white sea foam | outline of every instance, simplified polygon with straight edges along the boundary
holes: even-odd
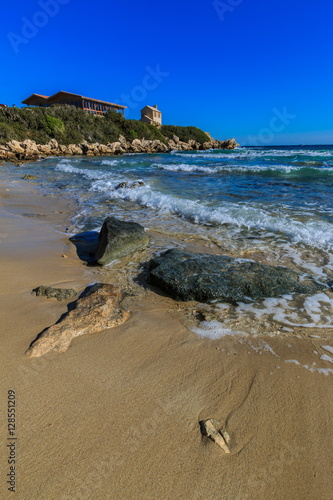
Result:
[[[328,166],[324,168],[317,165],[312,165],[307,167],[304,165],[284,165],[278,164],[274,165],[268,164],[269,165],[259,164],[248,164],[244,165],[240,164],[230,164],[230,157],[223,158],[228,161],[227,165],[219,163],[210,163],[208,167],[204,162],[188,164],[184,163],[175,164],[167,163],[157,163],[151,165],[154,167],[173,172],[197,172],[211,174],[222,172],[234,173],[238,172],[247,173],[253,172],[258,173],[274,172],[278,173],[289,174],[303,172],[305,168],[310,169],[314,172],[323,173],[333,172],[333,166]],[[205,157],[202,155],[198,156],[193,154],[193,157],[196,156],[196,160],[204,159],[206,161]],[[221,160],[221,157],[212,155],[211,159],[217,158]]]
[[[105,159],[101,161],[101,165],[115,165],[119,164],[119,160],[118,159],[108,160]]]
[[[62,159],[57,165],[56,170],[61,171],[66,173],[70,173],[82,176],[89,179],[94,180],[101,179],[105,179],[109,181],[113,178],[114,180],[114,184],[121,182],[124,179],[116,178],[112,172],[108,171],[86,168],[88,169],[79,168],[73,165],[71,161],[66,159]]]
[[[330,356],[326,354],[324,354],[320,356],[320,360],[321,359],[325,361],[329,361],[327,362],[333,363],[333,358]]]
[[[333,310],[333,299],[324,293],[318,293],[311,296],[307,296],[303,299],[297,298],[303,301],[302,307],[294,302],[292,297],[288,295],[278,298],[268,298],[258,303],[247,304],[243,303],[239,303],[236,309],[236,314],[243,314],[252,315],[255,319],[260,319],[264,317],[285,325],[296,327],[315,328],[333,328],[332,320]]]
[[[179,215],[196,223],[213,224],[221,225],[228,224],[249,229],[262,230],[285,233],[293,243],[303,242],[319,248],[333,247],[333,225],[325,220],[310,219],[306,222],[302,222],[288,218],[283,214],[274,215],[256,205],[225,202],[219,207],[212,207],[198,201],[181,198],[166,194],[153,189],[148,185],[135,189],[124,188],[114,191],[115,182],[105,181],[107,177],[103,178],[92,183],[91,190],[106,193],[115,199],[121,199],[135,202],[143,206],[161,211],[161,212]],[[96,178],[95,172],[92,178]]]
[[[220,170],[224,170],[222,169],[224,168],[218,165],[215,167],[208,167],[195,164],[170,164],[166,163],[164,164],[160,164],[156,163],[158,164],[153,164],[151,165],[167,171],[176,172],[195,172],[210,173],[214,173]]]
[[[324,345],[326,346],[321,346],[322,348],[326,350],[332,354],[333,354],[333,347],[328,345]]]
[[[280,358],[280,356],[278,356],[268,343],[260,339],[259,344],[260,345],[256,345],[256,346],[250,343],[250,347],[258,353],[261,354],[264,352],[268,352],[274,356]]]
[[[172,155],[193,158],[227,158],[248,159],[268,157],[290,157],[294,156],[301,157],[309,157],[313,156],[314,158],[321,157],[333,157],[333,151],[322,151],[302,149],[293,150],[273,149],[268,150],[264,149],[241,148],[237,148],[233,150],[223,150],[223,154],[220,150],[211,150],[199,151],[195,153],[184,153],[180,151],[172,151]]]
[[[227,328],[225,328],[223,324],[216,320],[210,322],[206,321],[201,322],[199,327],[191,327],[191,331],[201,337],[208,338],[212,339],[212,340],[220,338],[226,336],[240,335],[244,336],[248,335],[246,333],[241,331],[237,331]]]
[[[281,210],[275,214],[255,204],[245,203],[221,202],[221,206],[210,206],[206,203],[166,194],[151,188],[149,184],[133,189],[128,188],[114,189],[125,179],[119,176],[119,172],[76,167],[70,160],[64,159],[57,164],[57,170],[78,175],[92,180],[91,190],[106,193],[114,199],[120,199],[135,202],[141,205],[164,213],[175,214],[198,224],[231,225],[235,227],[266,231],[274,233],[279,232],[284,233],[293,244],[302,242],[315,247],[327,250],[333,247],[333,225],[327,220],[308,216],[308,220],[302,222],[286,216]],[[323,273],[319,266],[315,266],[315,264],[307,263],[305,267],[319,275]],[[197,166],[190,165],[188,171],[193,171]],[[300,260],[299,255],[294,252],[293,258]],[[176,166],[182,168],[182,164]]]
[[[312,373],[316,372],[324,375],[327,376],[332,373],[333,373],[333,369],[329,368],[320,368],[316,367],[316,363],[314,361],[311,366],[307,365],[303,365],[298,361],[294,359],[288,359],[290,360],[285,360],[286,363],[291,363],[299,366],[306,369]]]

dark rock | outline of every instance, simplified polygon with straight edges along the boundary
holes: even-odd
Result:
[[[198,254],[187,252],[177,249],[171,249],[150,262],[148,282],[161,288],[170,294],[174,299],[186,301],[195,300],[202,302],[208,302],[217,300],[235,304],[239,302],[249,302],[249,298],[256,300],[268,297],[278,297],[289,293],[312,294],[320,290],[327,289],[327,286],[319,284],[311,277],[307,280],[300,282],[300,274],[284,267],[264,265],[256,262],[219,255]]]
[[[127,182],[128,181],[123,181],[114,188],[117,189],[117,190],[123,188],[129,188],[133,189],[137,187],[141,187],[145,185],[146,184],[142,181],[135,181],[131,183]]]
[[[22,176],[22,179],[27,180],[31,180],[36,179],[39,177],[30,174],[26,174],[26,176],[25,174],[23,178]]]
[[[73,297],[78,294],[77,293],[75,289],[56,288],[45,286],[39,286],[32,291],[36,293],[36,296],[45,296],[48,298],[55,298],[59,301],[68,299]]]
[[[150,239],[141,225],[133,222],[127,222],[119,220],[109,215],[105,220],[99,235],[99,244],[95,258],[98,263],[102,265],[108,264],[115,260],[130,254],[137,250],[141,249],[147,245]]]
[[[60,352],[65,352],[74,338],[81,335],[97,333],[109,328],[115,327],[125,322],[129,316],[129,312],[125,311],[119,306],[122,299],[122,293],[120,289],[114,285],[108,284],[96,283],[85,290],[74,304],[73,308],[59,319],[59,321],[39,334],[31,344],[27,352],[28,357],[38,357],[43,355],[52,350]]]

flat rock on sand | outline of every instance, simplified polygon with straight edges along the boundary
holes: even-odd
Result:
[[[105,284],[97,283],[87,288],[75,303],[74,308],[61,318],[57,323],[40,333],[30,346],[27,352],[28,357],[38,357],[43,355],[52,350],[63,352],[67,350],[73,338],[82,335],[95,333],[122,324],[130,314],[119,306],[122,298],[122,294],[120,289],[110,284]]]
[[[59,301],[66,300],[75,296],[77,293],[75,289],[57,288],[42,285],[32,290],[35,294],[36,292],[36,296],[45,296],[48,298],[55,298]]]
[[[318,283],[311,277],[301,282],[299,273],[283,267],[266,265],[243,259],[236,259],[229,256],[192,253],[176,249],[170,249],[150,262],[148,282],[159,287],[167,292],[175,299],[185,301],[195,300],[203,302],[209,302],[215,300],[219,300],[231,303],[242,302],[248,302],[250,298],[256,300],[267,297],[276,297],[291,293],[312,294],[320,290],[327,289],[327,286]]]

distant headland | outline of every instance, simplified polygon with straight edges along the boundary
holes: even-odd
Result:
[[[33,160],[40,157],[74,155],[111,155],[129,153],[164,153],[174,150],[234,149],[238,145],[234,138],[223,141],[215,140],[207,133],[194,126],[186,126],[162,125],[162,113],[156,105],[152,106],[146,105],[141,111],[141,120],[128,119],[124,117],[125,106],[62,91],[50,97],[37,94],[33,94],[22,102],[29,106],[23,108],[0,106],[0,159],[15,161]]]

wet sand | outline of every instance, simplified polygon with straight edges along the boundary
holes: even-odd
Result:
[[[333,345],[332,332],[319,330],[319,338],[309,337],[309,332],[278,336],[243,337],[229,336],[214,340],[200,338],[189,329],[196,324],[195,313],[201,306],[194,303],[178,303],[158,292],[144,287],[143,279],[131,280],[139,271],[139,262],[145,260],[154,249],[149,249],[106,268],[87,267],[78,257],[64,230],[74,207],[60,199],[43,196],[26,184],[1,185],[1,221],[0,244],[2,285],[1,290],[1,363],[2,409],[6,409],[8,389],[16,392],[17,477],[15,494],[7,490],[6,477],[8,470],[7,427],[3,414],[1,428],[1,498],[18,498],[22,500],[145,499],[237,500],[250,499],[332,499],[331,476],[333,464],[332,444],[333,376],[311,371],[304,366],[333,368],[332,364],[319,358],[313,351],[323,354],[322,345]],[[24,353],[38,333],[55,322],[67,309],[67,303],[33,295],[30,291],[38,285],[61,286],[82,290],[93,281],[111,282],[122,287],[128,293],[123,306],[131,312],[129,320],[117,328],[75,339],[66,353],[50,353],[40,358],[28,359]],[[199,420],[215,418],[229,434],[231,454],[227,455],[215,444],[200,433]],[[158,235],[152,235],[152,246]],[[284,360],[298,360],[298,364]]]

